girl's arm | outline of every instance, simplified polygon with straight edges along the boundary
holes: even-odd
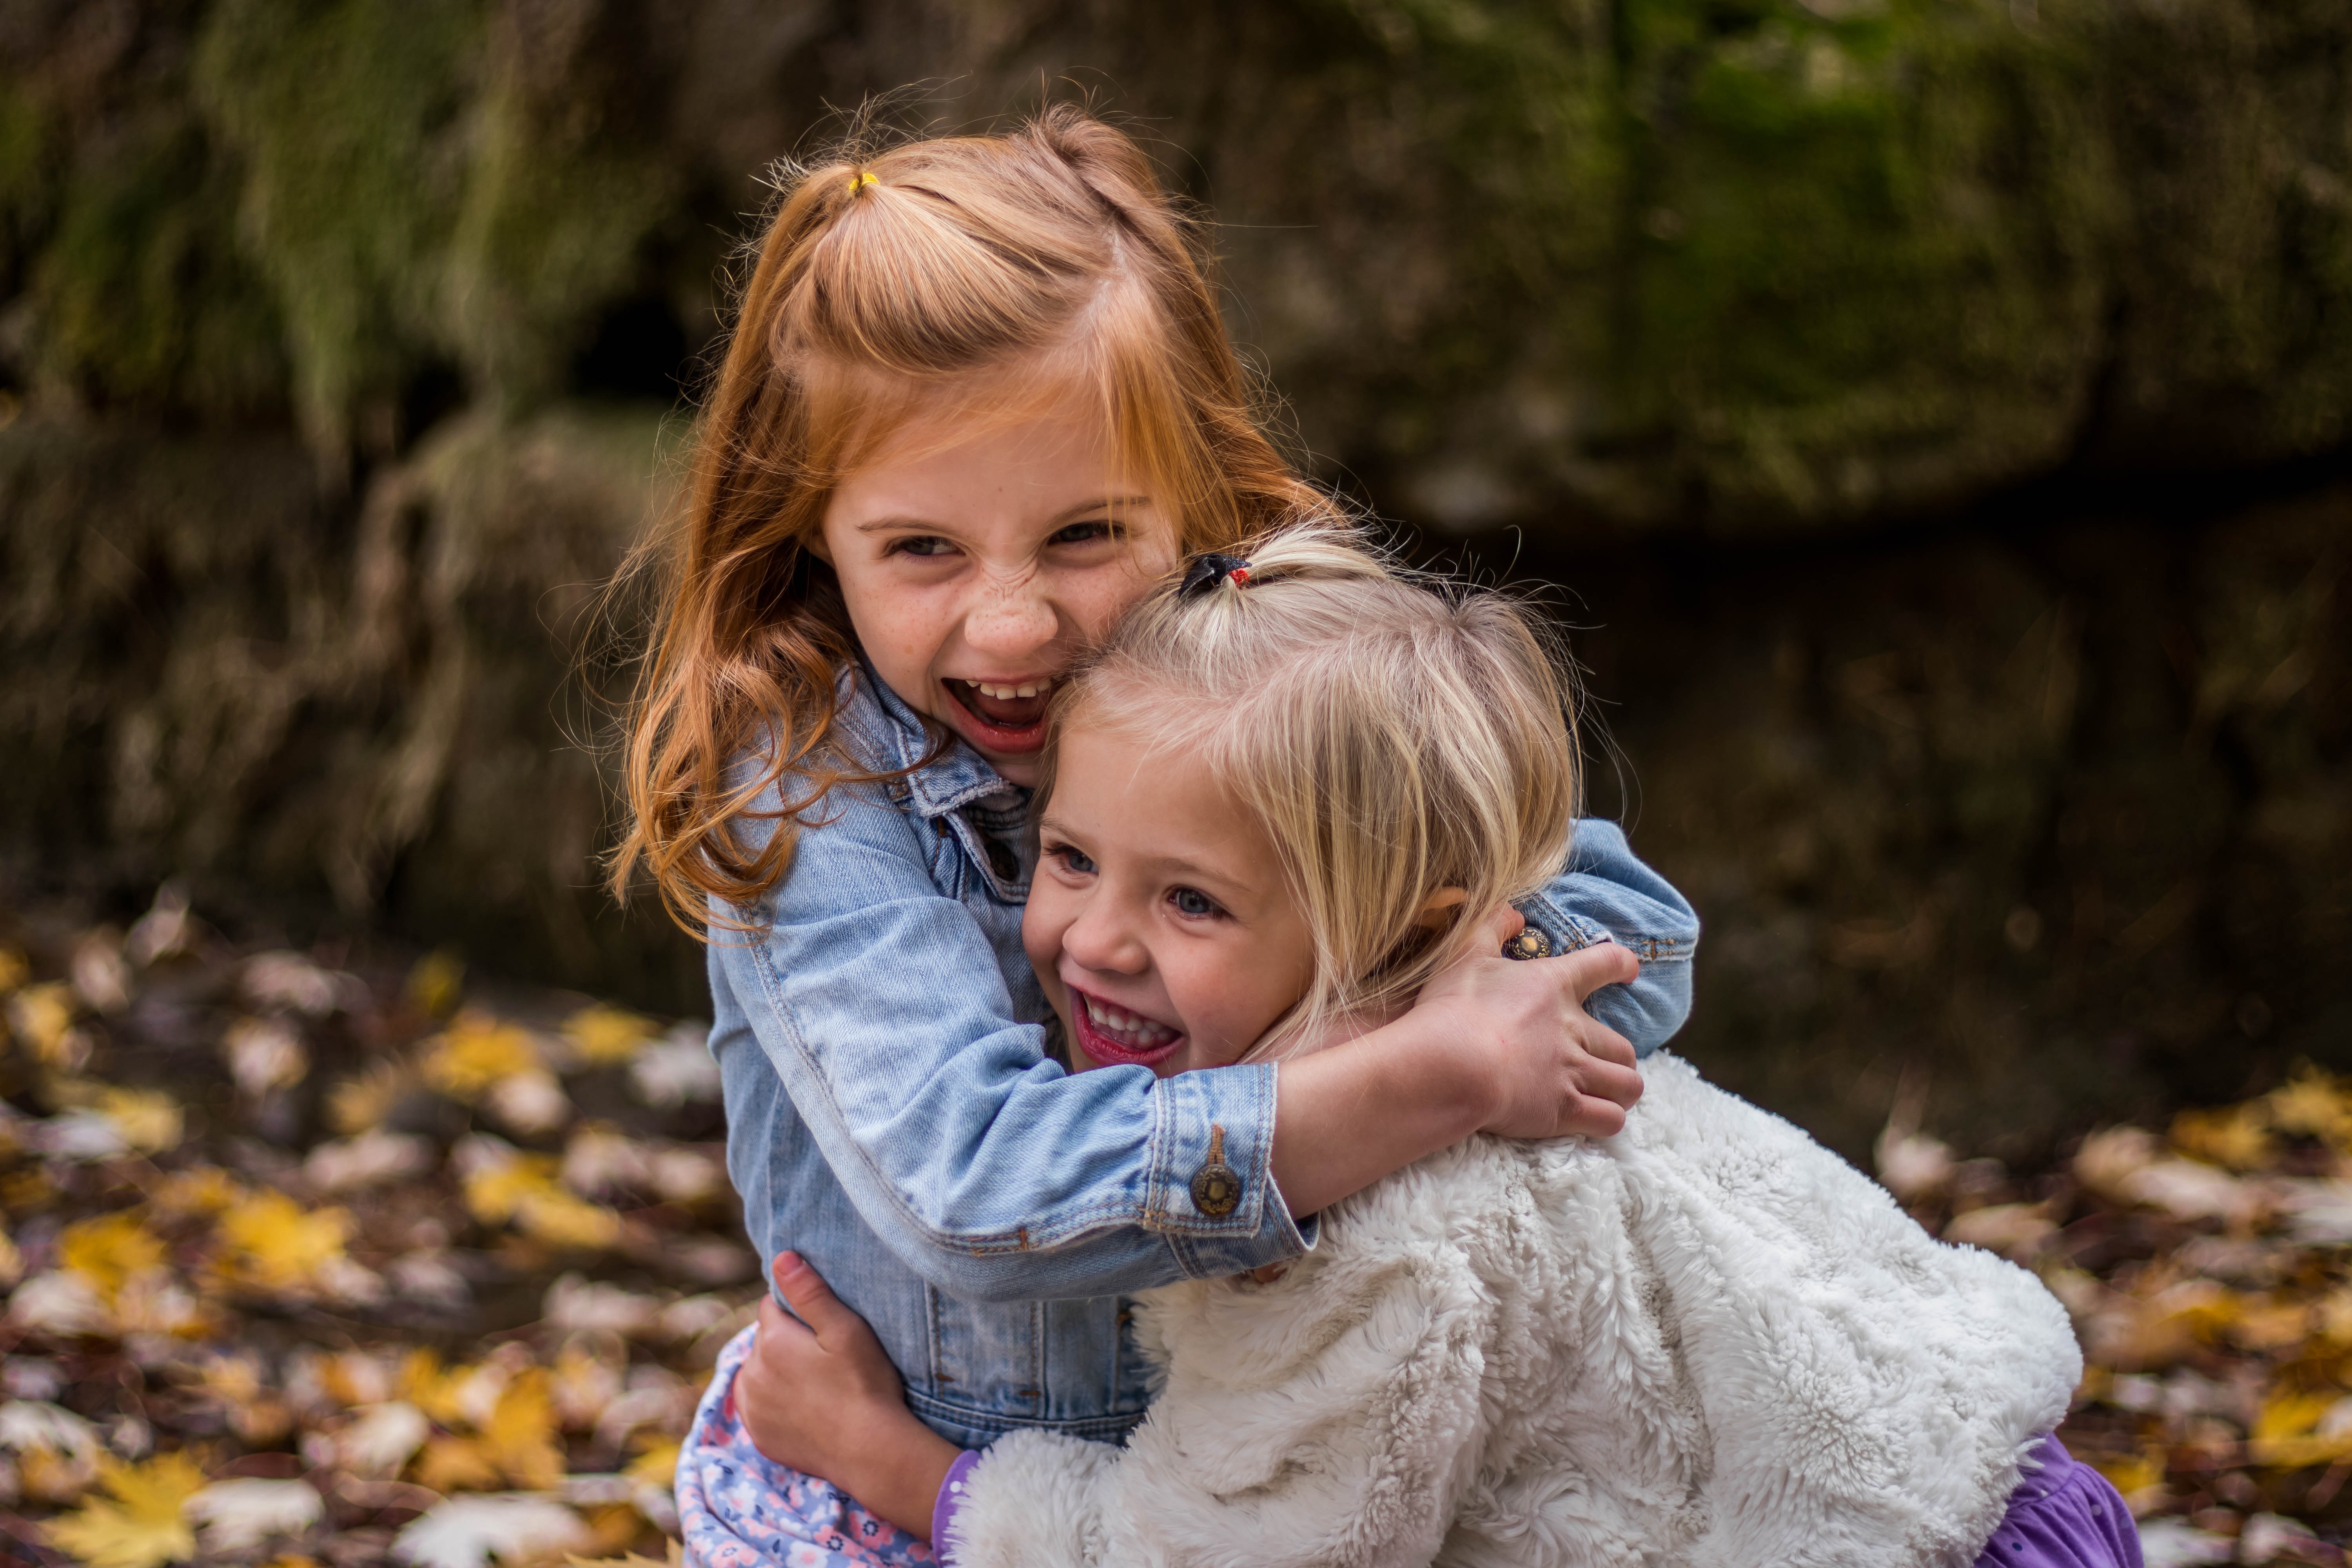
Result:
[[[1486,1436],[1481,1372],[1495,1332],[1493,1298],[1456,1250],[1444,1249],[1411,1267],[1391,1257],[1327,1290],[1309,1284],[1285,1302],[1255,1310],[1222,1302],[1207,1317],[1230,1329],[1237,1310],[1265,1318],[1278,1352],[1222,1357],[1213,1342],[1172,1346],[1166,1389],[1125,1448],[1026,1429],[1005,1436],[971,1462],[905,1408],[891,1365],[868,1330],[805,1265],[778,1268],[778,1282],[802,1322],[763,1302],[760,1350],[738,1377],[761,1376],[761,1387],[737,1386],[754,1443],[767,1458],[828,1480],[875,1513],[932,1542],[950,1568],[1103,1568],[1141,1562],[1250,1562],[1269,1568],[1398,1568],[1428,1563],[1443,1542]],[[1205,1347],[1215,1368],[1195,1364]],[[958,1495],[941,1492],[952,1473]]]
[[[964,904],[939,894],[931,859],[961,854],[945,814],[929,820],[867,793],[836,791],[827,823],[801,835],[792,873],[748,936],[719,931],[709,952],[719,1054],[731,1111],[783,1089],[866,1222],[908,1266],[945,1291],[978,1300],[1092,1296],[1245,1271],[1297,1254],[1307,1245],[1294,1219],[1480,1129],[1526,1137],[1613,1132],[1640,1089],[1629,1046],[1584,1013],[1580,999],[1597,984],[1635,978],[1627,952],[1601,947],[1536,963],[1481,960],[1393,1024],[1281,1071],[1265,1063],[1160,1079],[1138,1067],[1068,1075],[1043,1057],[1041,1027],[1021,1020],[1004,975],[1026,973],[1018,948],[998,951]],[[1238,1199],[1223,1213],[1205,1213],[1192,1201],[1194,1174],[1219,1161],[1237,1177]],[[782,1250],[779,1215],[754,1205],[749,1221],[765,1258]]]

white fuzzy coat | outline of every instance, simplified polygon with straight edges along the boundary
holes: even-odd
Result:
[[[1328,1213],[1318,1248],[1270,1285],[1235,1279],[1169,1287],[1142,1297],[1139,1322],[1166,1374],[1163,1391],[1124,1449],[1028,1431],[998,1441],[973,1469],[953,1533],[961,1568],[1126,1568],[1144,1564],[1321,1568],[1437,1563],[1716,1568],[1966,1568],[2000,1522],[2025,1447],[2063,1416],[2082,1363],[2065,1312],[2032,1276],[1989,1253],[1934,1241],[1878,1187],[1785,1121],[1706,1083],[1686,1063],[1663,1054],[1644,1063],[1645,1094],[1616,1139],[1535,1145],[1479,1138],[1400,1172]]]

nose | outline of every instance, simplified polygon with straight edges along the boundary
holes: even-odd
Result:
[[[1133,976],[1149,968],[1149,952],[1131,922],[1125,918],[1115,897],[1097,887],[1063,934],[1063,950],[1076,963],[1093,973]]]
[[[964,640],[972,650],[1013,663],[1030,657],[1055,640],[1059,619],[1036,571],[1014,574],[991,576],[965,616]],[[1024,670],[1004,670],[1005,674],[1032,673]]]

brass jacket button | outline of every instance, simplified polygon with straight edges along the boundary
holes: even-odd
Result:
[[[1531,925],[1524,928],[1503,944],[1502,956],[1516,960],[1528,960],[1548,957],[1551,952],[1550,941],[1541,930]]]
[[[1194,1173],[1191,1182],[1191,1194],[1196,1210],[1208,1218],[1222,1218],[1233,1213],[1242,1197],[1243,1184],[1239,1174],[1224,1163],[1223,1155],[1223,1126],[1213,1124],[1210,1147],[1204,1163]]]

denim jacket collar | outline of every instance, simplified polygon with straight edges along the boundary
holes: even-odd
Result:
[[[838,692],[840,721],[863,741],[877,764],[885,770],[913,769],[890,784],[891,797],[910,806],[917,816],[930,820],[991,796],[1020,793],[959,736],[951,737],[948,749],[927,765],[918,766],[933,748],[935,732],[861,658],[853,668],[844,669]]]

